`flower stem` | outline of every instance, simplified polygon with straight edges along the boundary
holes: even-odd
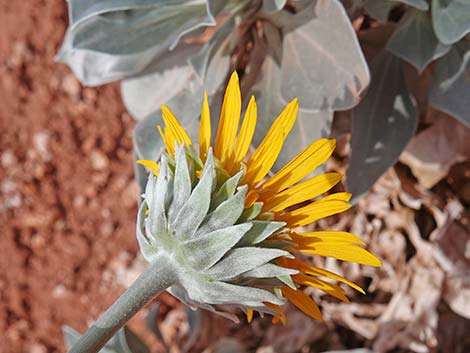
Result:
[[[71,348],[67,353],[98,353],[119,329],[143,307],[147,303],[159,293],[174,284],[175,276],[171,266],[166,258],[162,257],[157,257],[149,266],[131,285],[99,318],[96,322]]]

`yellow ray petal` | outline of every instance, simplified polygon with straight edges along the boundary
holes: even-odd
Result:
[[[230,161],[226,167],[227,170],[233,172],[238,171],[240,167],[240,162],[242,162],[248,151],[250,146],[255,129],[256,125],[257,117],[257,110],[256,101],[253,95],[250,100],[242,123],[239,134],[236,141],[234,152],[231,156]]]
[[[302,152],[293,159],[271,178],[264,183],[259,189],[268,190],[272,193],[277,193],[292,185],[305,177],[322,164],[330,157],[336,146],[336,141],[333,139],[320,139],[309,146]]]
[[[248,162],[247,167],[247,172],[242,182],[247,184],[251,186],[255,186],[259,181],[265,177],[274,164],[282,148],[283,143],[287,135],[281,131],[277,131],[276,133],[271,136],[270,148],[268,149],[253,163]]]
[[[312,203],[304,207],[302,207],[282,215],[278,217],[278,220],[285,221],[291,228],[295,228],[301,226],[311,223],[319,219],[323,218],[348,210],[351,206],[346,201],[349,196],[344,193],[340,193],[336,194],[333,194]],[[334,198],[333,195],[337,195]]]
[[[325,173],[309,179],[270,197],[265,194],[261,194],[261,200],[265,202],[262,210],[267,210],[275,212],[279,212],[288,207],[314,198],[326,192],[338,183],[341,179],[343,175],[336,173]]]
[[[251,323],[253,316],[253,310],[251,309],[247,309],[247,310],[246,314],[248,323]]]
[[[307,295],[300,290],[294,290],[288,287],[284,287],[280,290],[282,290],[283,295],[287,297],[293,304],[305,313],[315,319],[322,321],[322,316],[320,311],[318,307],[314,301]]]
[[[250,185],[254,185],[260,181],[269,171],[275,162],[280,152],[284,142],[288,134],[294,125],[298,109],[298,103],[297,99],[293,99],[286,107],[283,111],[276,119],[260,144],[248,161],[247,164],[247,173],[241,182]]]
[[[207,94],[208,93],[204,92],[204,98],[201,113],[201,117],[199,135],[199,142],[200,156],[203,162],[205,162],[206,156],[210,146],[211,138],[211,130],[210,111]]]
[[[343,283],[349,285],[349,286],[363,294],[365,294],[365,292],[361,287],[356,284],[337,274],[327,270],[311,265],[305,263],[297,259],[282,258],[278,260],[280,265],[284,267],[295,269],[307,274],[329,278]]]
[[[363,240],[356,236],[348,232],[336,231],[317,231],[315,232],[298,232],[289,234],[293,241],[299,244],[307,244],[324,241],[324,242],[354,244],[361,245],[365,244]]]
[[[274,323],[276,323],[279,319],[283,324],[284,325],[286,325],[286,317],[281,307],[275,304],[274,304],[267,302],[263,302],[266,306],[274,310],[278,313],[278,316],[273,317],[273,324]],[[276,318],[278,320],[275,320]]]
[[[337,200],[347,202],[351,199],[352,194],[347,192],[337,192],[339,193],[335,193],[325,196],[320,200],[318,201],[323,201],[325,202],[331,200]]]
[[[214,149],[214,154],[221,162],[224,165],[232,152],[240,119],[241,107],[241,96],[237,72],[234,71],[229,81],[224,98],[221,111]]]
[[[340,260],[378,267],[382,266],[380,260],[368,251],[356,245],[350,244],[330,242],[318,242],[305,245],[301,245],[295,250],[305,253],[328,257],[332,257]]]
[[[345,296],[344,291],[342,288],[334,284],[318,279],[314,277],[302,274],[292,275],[292,279],[299,284],[313,287],[318,289],[333,296],[346,303],[350,303],[349,299]]]
[[[170,155],[173,155],[174,153],[174,144],[176,140],[175,139],[167,130],[166,128],[164,132],[159,124],[157,127],[157,129],[161,136],[167,150]]]
[[[245,198],[245,208],[248,208],[252,206],[258,199],[258,195],[255,190],[252,190],[248,191],[247,195]]]
[[[150,160],[137,160],[136,163],[140,164],[153,171],[154,175],[157,176],[159,171],[157,162]]]
[[[187,146],[192,145],[192,142],[189,136],[185,130],[181,125],[177,119],[169,109],[169,108],[164,105],[161,105],[162,115],[163,119],[165,123],[165,127],[171,131],[179,145],[184,143]]]

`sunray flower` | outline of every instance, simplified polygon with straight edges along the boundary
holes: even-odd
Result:
[[[319,256],[324,256],[371,266],[380,266],[380,261],[362,247],[363,241],[351,233],[336,231],[301,232],[301,227],[321,219],[349,209],[350,193],[340,192],[320,197],[340,181],[341,175],[337,173],[325,173],[303,180],[329,158],[335,147],[335,139],[321,139],[313,143],[272,176],[268,175],[280,152],[286,137],[294,125],[298,108],[297,99],[292,100],[275,120],[259,146],[248,156],[249,149],[256,126],[257,112],[255,100],[252,96],[240,125],[241,97],[237,74],[233,72],[226,90],[217,131],[213,139],[207,94],[203,101],[198,145],[194,143],[168,107],[162,106],[164,127],[157,126],[167,150],[158,161],[142,160],[138,162],[151,170],[138,218],[137,233],[142,252],[148,261],[163,255],[174,269],[175,279],[168,291],[190,306],[211,310],[236,320],[231,307],[242,308],[250,322],[254,311],[272,314],[274,322],[285,320],[281,306],[287,299],[305,313],[321,321],[321,313],[313,299],[302,291],[303,286],[314,287],[343,301],[349,302],[342,287],[325,279],[341,282],[364,294],[360,287],[339,275],[304,262],[296,257],[297,252]]]

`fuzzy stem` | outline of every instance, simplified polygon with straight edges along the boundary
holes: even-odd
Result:
[[[99,318],[96,322],[71,348],[67,353],[98,353],[119,329],[143,307],[147,303],[159,293],[172,285],[175,280],[175,275],[169,262],[166,258],[161,257],[157,257],[149,266],[132,284]]]

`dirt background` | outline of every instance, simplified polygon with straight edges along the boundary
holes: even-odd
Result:
[[[59,352],[65,350],[60,325],[66,324],[83,331],[91,319],[108,306],[123,288],[114,282],[117,266],[126,266],[135,256],[138,250],[134,235],[137,187],[133,180],[133,169],[131,133],[134,123],[121,104],[118,85],[111,85],[97,89],[83,89],[65,66],[54,63],[54,57],[62,40],[67,21],[65,1],[0,1],[0,178],[1,182],[0,213],[0,353],[29,352],[34,353]]]
[[[0,353],[34,353],[65,352],[61,325],[84,331],[130,282],[143,265],[136,257],[138,249],[134,233],[138,188],[133,179],[132,130],[135,123],[122,106],[118,83],[96,88],[82,88],[66,66],[53,62],[68,23],[64,0],[48,0],[0,1],[0,324]],[[330,263],[328,268],[338,270],[368,288],[369,295],[351,299],[356,303],[346,308],[332,301],[322,304],[326,323],[316,323],[296,311],[288,311],[289,327],[271,326],[269,320],[256,318],[251,326],[234,324],[207,314],[202,314],[203,329],[198,337],[191,335],[184,308],[168,294],[160,295],[159,321],[163,335],[174,351],[201,351],[204,347],[235,346],[256,353],[320,352],[326,350],[367,346],[382,352],[424,352],[463,353],[470,352],[468,311],[469,283],[461,280],[468,277],[469,258],[468,251],[469,201],[469,161],[461,158],[447,171],[449,176],[429,191],[421,188],[406,166],[398,165],[377,184],[373,192],[334,228],[356,230],[385,262],[384,270],[364,271],[357,266],[343,267]],[[142,310],[132,322],[132,327],[146,338],[154,352],[163,352],[163,346],[145,330],[142,320],[148,310]],[[346,137],[339,136],[339,147],[333,169],[344,170]],[[446,267],[433,256],[437,250],[458,267]],[[433,114],[432,120],[447,121],[448,117]],[[231,337],[230,341],[218,341],[222,337]]]

